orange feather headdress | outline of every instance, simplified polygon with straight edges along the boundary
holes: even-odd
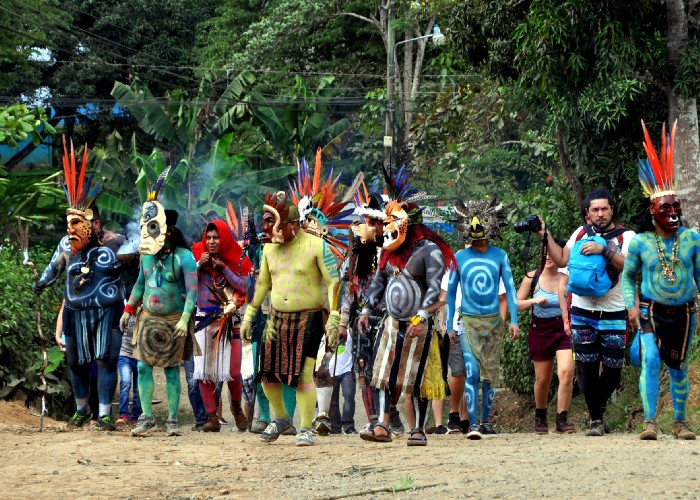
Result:
[[[642,120],[642,126],[645,138],[643,145],[647,155],[647,160],[639,160],[638,175],[644,194],[652,200],[662,196],[676,194],[676,188],[674,176],[674,146],[677,123],[677,119],[674,123],[670,134],[667,134],[665,124],[662,129],[662,141],[660,155],[660,159],[657,154],[646,127]]]
[[[65,136],[63,136],[63,147],[64,151],[63,160],[64,182],[63,186],[67,199],[69,207],[67,211],[67,215],[74,214],[79,215],[91,221],[93,217],[92,207],[96,199],[101,192],[103,187],[104,178],[95,181],[93,173],[85,183],[85,176],[87,169],[88,148],[86,143],[84,149],[80,172],[78,169],[74,147],[71,139],[70,143],[70,155],[69,155]]]

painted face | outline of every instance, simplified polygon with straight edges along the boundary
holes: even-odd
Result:
[[[164,246],[167,229],[165,210],[159,202],[155,201],[145,202],[142,209],[141,226],[141,235],[139,247],[139,253],[146,255],[154,255]]]
[[[216,255],[219,253],[220,243],[220,235],[218,231],[213,229],[206,233],[206,245],[208,253],[212,255]]]
[[[654,199],[651,203],[650,210],[654,220],[658,228],[665,233],[673,233],[677,231],[680,224],[680,218],[682,214],[682,209],[680,201],[675,195],[667,195]]]
[[[409,221],[408,215],[405,210],[403,205],[393,201],[387,204],[386,210],[387,216],[383,223],[383,233],[384,239],[383,244],[383,248],[390,251],[394,251],[400,247],[405,241],[408,229]]]
[[[613,213],[613,209],[608,200],[609,199],[604,198],[598,199],[591,200],[590,205],[588,209],[587,214],[590,219],[592,224],[600,230],[603,230],[608,228],[612,222]]]
[[[91,239],[93,234],[91,223],[85,217],[75,214],[68,214],[67,219],[68,227],[67,231],[72,253],[80,251],[87,246]]]

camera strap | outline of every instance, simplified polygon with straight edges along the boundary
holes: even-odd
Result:
[[[548,238],[545,223],[545,233],[541,243],[540,250],[540,254],[539,271],[541,272],[544,268],[546,262],[547,250]],[[523,249],[522,254],[523,264],[523,268],[527,275],[527,263],[530,257],[532,232],[528,232],[528,233]]]

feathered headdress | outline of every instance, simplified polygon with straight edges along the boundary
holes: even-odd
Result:
[[[505,216],[503,212],[504,205],[498,201],[495,195],[492,200],[471,200],[466,202],[458,198],[454,207],[456,217],[453,221],[456,225],[459,235],[465,242],[469,243],[474,240],[493,239],[500,238],[501,229],[506,226]],[[475,237],[475,231],[477,231],[484,235]]]
[[[65,136],[63,136],[63,146],[64,150],[63,161],[64,176],[65,180],[63,186],[69,206],[66,214],[75,214],[83,216],[88,220],[92,220],[93,213],[91,208],[97,197],[101,192],[103,187],[104,178],[94,182],[94,173],[85,183],[85,176],[87,169],[87,162],[88,148],[85,144],[80,172],[78,172],[74,148],[72,139],[70,145],[70,155],[69,155]]]
[[[389,170],[384,166],[382,167],[388,194],[390,199],[385,208],[386,214],[396,210],[397,206],[401,207],[405,210],[409,217],[409,223],[423,223],[422,213],[423,209],[417,203],[417,201],[435,199],[436,197],[423,192],[411,187],[410,180],[410,175],[407,168],[403,166],[396,172]]]
[[[307,226],[306,230],[327,241],[335,255],[342,259],[348,250],[347,231],[352,221],[350,217],[354,209],[346,209],[349,199],[339,197],[339,185],[340,175],[334,178],[332,167],[321,183],[322,160],[322,150],[318,147],[313,175],[306,160],[302,158],[298,163],[298,173],[297,180],[290,183],[291,198],[298,210],[301,223],[305,222],[308,216],[312,217],[316,222]]]
[[[168,166],[160,175],[154,185],[149,185],[147,193],[147,197],[146,201],[157,201],[160,194],[162,190],[170,170],[172,166]]]
[[[353,214],[363,217],[368,224],[370,219],[381,220],[387,218],[383,209],[384,205],[384,201],[378,191],[377,180],[375,179],[370,192],[363,181],[354,194],[355,209]]]
[[[664,123],[662,130],[661,159],[659,159],[644,122],[642,120],[642,126],[645,138],[643,145],[647,155],[647,160],[639,160],[638,175],[644,194],[652,200],[660,196],[676,194],[676,189],[674,177],[674,146],[677,123],[677,119],[674,123],[670,134],[666,134],[666,128]]]

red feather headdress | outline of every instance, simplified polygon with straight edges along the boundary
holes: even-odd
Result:
[[[677,119],[674,123],[670,134],[667,134],[665,124],[663,126],[662,131],[661,158],[657,154],[646,127],[642,120],[642,124],[645,140],[643,144],[647,156],[646,160],[639,160],[638,175],[644,194],[652,200],[658,197],[666,195],[676,195],[676,189],[674,175],[674,147],[677,124]]]
[[[80,172],[77,166],[75,152],[72,140],[70,142],[70,155],[69,155],[65,136],[63,136],[63,146],[64,152],[63,159],[64,181],[63,187],[66,195],[69,207],[66,214],[76,214],[84,217],[88,220],[92,220],[93,214],[91,207],[102,190],[104,178],[94,181],[94,173],[85,183],[85,176],[87,169],[88,148],[86,143],[84,148]]]

